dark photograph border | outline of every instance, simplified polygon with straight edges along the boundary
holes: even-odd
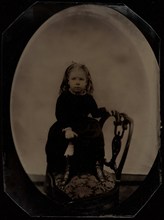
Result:
[[[10,138],[11,134],[10,122],[8,110],[1,107],[2,122],[6,125],[1,126],[3,136],[9,137],[6,144],[7,148],[5,154],[3,154],[3,138],[1,135],[1,147],[3,160],[1,161],[2,167],[1,166],[2,176],[1,180],[2,184],[1,187],[2,197],[1,202],[2,212],[0,214],[4,219],[9,218],[14,216],[21,219],[29,218],[29,216],[26,212],[27,209],[31,209],[31,213],[35,216],[41,215],[42,217],[50,215],[56,218],[64,215],[66,216],[69,214],[62,212],[60,205],[57,204],[52,204],[50,200],[39,192],[34,186],[25,173],[17,155],[16,150],[9,146],[14,145],[12,138]],[[10,94],[10,87],[13,79],[12,70],[16,68],[17,61],[20,56],[25,45],[35,31],[47,18],[47,13],[43,12],[41,17],[36,21],[40,21],[38,23],[20,20],[20,25],[25,22],[30,27],[32,24],[31,33],[24,32],[22,46],[17,47],[19,40],[15,37],[15,42],[17,42],[12,49],[15,53],[16,57],[5,57],[11,65],[5,70],[12,74],[8,76],[3,76],[1,83],[1,94],[3,98],[5,93],[5,100],[1,99],[1,105],[8,106],[7,100],[9,100]],[[162,14],[160,13],[162,5],[161,1],[147,1],[140,3],[136,3],[128,1],[123,1],[123,3],[133,10],[152,26],[162,40],[163,39],[162,30]],[[127,214],[129,202],[133,208],[138,205],[135,201],[142,202],[150,196],[145,195],[141,197],[149,185],[150,182],[154,182],[147,193],[149,194],[154,191],[154,186],[156,189],[156,183],[155,179],[158,179],[157,167],[159,166],[159,161],[163,155],[163,132],[161,129],[161,155],[158,155],[149,176],[144,183],[132,197],[116,212],[123,216]],[[16,1],[9,4],[9,1],[5,1],[1,3],[3,11],[1,15],[3,21],[1,33],[22,13],[36,1]],[[6,177],[10,175],[17,178],[18,189],[20,194],[18,204],[26,195],[27,197],[23,209],[17,206],[10,197],[4,193],[3,184],[3,167],[6,165],[13,168],[13,174],[5,172]],[[144,208],[139,212],[135,218],[140,219],[145,217],[143,216],[153,216],[158,219],[163,216],[162,203],[163,205],[163,186],[160,186],[156,192],[152,194],[151,198],[146,204]],[[156,41],[156,35],[149,37],[148,30],[145,31],[145,27],[140,24],[140,27],[144,33],[152,48],[160,65],[161,73],[161,80],[159,81],[163,82],[163,45],[161,42],[161,50],[160,59],[159,61],[158,46],[152,42]],[[163,122],[163,86],[161,82],[161,121]],[[75,4],[69,1],[65,2],[65,7]],[[57,11],[60,11],[63,5],[58,4]],[[138,21],[133,17],[133,21],[137,26]],[[4,12],[6,11],[10,12],[10,16],[7,16]],[[9,51],[11,49],[11,45],[6,43]],[[49,17],[55,12],[49,11]],[[17,32],[23,32],[18,28]],[[33,197],[27,196],[33,193]],[[11,188],[11,194],[19,192],[12,192]],[[104,2],[106,4],[112,1]],[[19,176],[16,171],[19,170]],[[10,182],[11,185],[16,183]],[[8,155],[6,159],[4,155]],[[12,157],[12,161],[8,160]],[[3,84],[4,81],[8,83]],[[54,205],[56,208],[54,212]]]

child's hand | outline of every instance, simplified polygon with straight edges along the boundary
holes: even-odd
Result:
[[[105,107],[102,107],[98,109],[103,113],[104,113],[108,112],[106,108]]]
[[[72,131],[71,127],[69,130],[68,128],[65,132],[65,137],[66,139],[70,139],[78,136],[77,133],[76,133],[73,131]]]
[[[99,111],[100,111],[102,116],[111,115],[107,110],[105,107],[101,107],[100,109],[99,107]]]

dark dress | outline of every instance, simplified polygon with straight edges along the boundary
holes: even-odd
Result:
[[[65,132],[62,130],[71,126],[72,130],[78,134],[78,136],[71,140],[74,145],[74,154],[71,158],[71,164],[73,172],[94,172],[96,161],[102,161],[104,157],[104,139],[101,127],[97,119],[101,117],[104,112],[104,108],[98,108],[96,103],[92,95],[87,94],[83,95],[75,95],[68,91],[69,92],[63,92],[58,98],[56,105],[56,116],[57,120],[50,128],[46,145],[46,150],[48,169],[51,172],[61,172],[65,169],[66,163],[66,159],[64,155],[65,151],[67,148],[69,140],[65,138]]]

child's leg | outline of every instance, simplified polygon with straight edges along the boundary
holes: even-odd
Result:
[[[67,158],[67,156],[72,156],[74,153],[74,145],[72,141],[69,141],[67,148],[64,154]]]
[[[84,172],[96,173],[96,164],[97,160],[101,166],[104,158],[104,137],[99,122],[95,119],[91,118],[87,118],[87,119],[78,123],[75,131],[78,133],[78,137],[77,137],[75,142],[74,143],[74,148],[73,165],[75,172],[81,171]]]

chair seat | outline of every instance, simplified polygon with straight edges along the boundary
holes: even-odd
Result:
[[[101,181],[96,178],[97,177],[92,174],[83,174],[75,176],[73,176],[69,182],[65,185],[63,186],[62,182],[63,180],[63,176],[62,174],[58,174],[55,178],[55,183],[57,187],[65,193],[73,200],[87,198],[105,194],[110,191],[115,187],[115,182],[114,175],[106,171],[104,171],[104,181]]]

